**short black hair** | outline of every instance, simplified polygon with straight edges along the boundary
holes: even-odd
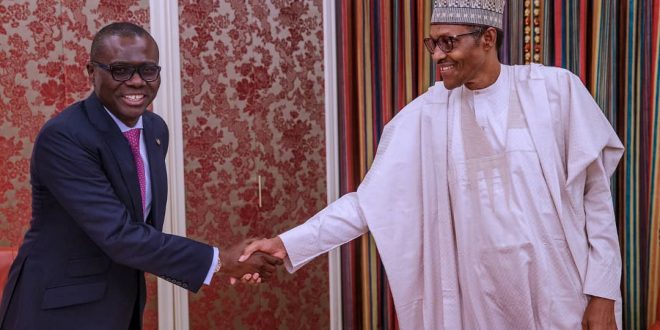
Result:
[[[102,43],[104,39],[111,36],[132,37],[140,37],[149,39],[156,44],[156,43],[152,36],[142,27],[136,24],[128,22],[115,22],[107,25],[97,32],[93,39],[90,51],[90,59],[95,61],[102,50]]]

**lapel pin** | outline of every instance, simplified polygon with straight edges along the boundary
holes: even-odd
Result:
[[[160,145],[161,143],[159,138],[156,138],[156,141],[157,145]]]

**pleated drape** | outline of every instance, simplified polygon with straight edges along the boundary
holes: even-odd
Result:
[[[618,226],[623,258],[623,279],[622,283],[624,324],[625,329],[643,329],[656,322],[659,316],[657,312],[660,276],[658,247],[660,234],[657,197],[658,184],[657,169],[660,163],[658,159],[658,86],[658,41],[660,0],[603,1],[554,1],[555,22],[560,22],[549,35],[560,41],[555,49],[555,57],[544,62],[568,68],[579,75],[616,129],[626,148],[626,152],[613,184]]]
[[[623,282],[624,306],[624,322],[627,329],[644,328],[659,321],[660,317],[657,310],[660,291],[660,256],[659,251],[660,233],[658,207],[658,169],[660,165],[658,157],[658,113],[660,109],[658,104],[659,86],[658,66],[660,61],[658,52],[660,23],[660,0],[632,0],[620,2],[615,16],[619,21],[614,23],[618,28],[617,35],[615,40],[617,52],[615,69],[616,78],[609,91],[618,97],[616,105],[613,110],[619,134],[622,137],[627,150],[624,161],[619,172],[620,183],[617,190],[617,198],[620,202],[619,209],[619,231],[623,250],[624,272]]]
[[[580,77],[615,128],[627,149],[612,184],[624,265],[622,287],[624,303],[624,325],[627,330],[645,328],[660,319],[660,238],[659,197],[660,143],[658,120],[660,108],[660,55],[660,0],[630,0],[622,1],[586,0],[509,0],[505,12],[504,43],[499,56],[503,63],[516,64],[535,62],[567,68]],[[342,0],[336,2],[338,50],[338,96],[340,127],[340,170],[342,194],[355,190],[371,164],[384,125],[405,105],[428,88],[435,79],[435,67],[422,44],[422,38],[428,35],[432,0]],[[342,247],[343,326],[347,329],[397,329],[396,317],[385,274],[372,238],[366,235]]]
[[[428,34],[431,5],[430,1],[376,0],[343,0],[336,2],[338,47],[338,95],[340,131],[340,189],[342,194],[355,190],[371,164],[384,125],[402,108],[430,86],[434,73],[429,54],[423,48],[421,38]],[[397,324],[392,300],[384,271],[371,236],[366,235],[341,248],[342,266],[343,326],[347,329],[395,329]]]

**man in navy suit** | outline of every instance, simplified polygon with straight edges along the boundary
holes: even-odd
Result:
[[[246,263],[236,262],[246,242],[222,250],[187,238],[162,233],[167,193],[165,158],[168,146],[168,130],[164,121],[157,115],[145,110],[155,97],[160,85],[159,51],[156,42],[143,28],[130,23],[113,23],[100,30],[94,38],[87,68],[94,91],[87,99],[72,105],[44,125],[35,142],[31,163],[31,180],[33,199],[33,213],[31,224],[10,272],[0,307],[0,329],[141,329],[146,293],[144,272],[149,272],[196,293],[203,284],[209,284],[214,273],[220,271],[233,278],[246,273],[258,273],[267,280],[281,260],[263,254]]]

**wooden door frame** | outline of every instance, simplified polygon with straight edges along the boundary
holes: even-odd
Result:
[[[153,103],[154,112],[160,115],[169,126],[170,140],[166,161],[168,172],[168,198],[163,231],[186,237],[185,189],[184,178],[181,79],[181,70],[179,40],[179,15],[178,0],[149,0],[150,18],[150,30],[160,49],[160,65],[168,69],[162,71],[160,91]],[[323,0],[324,64],[325,133],[326,137],[326,174],[327,200],[329,204],[339,197],[337,98],[336,57],[336,34],[335,3],[331,0]],[[158,278],[158,328],[164,330],[189,330],[188,301],[188,291]],[[341,270],[339,249],[329,252],[329,276],[330,320],[332,330],[341,329]]]

